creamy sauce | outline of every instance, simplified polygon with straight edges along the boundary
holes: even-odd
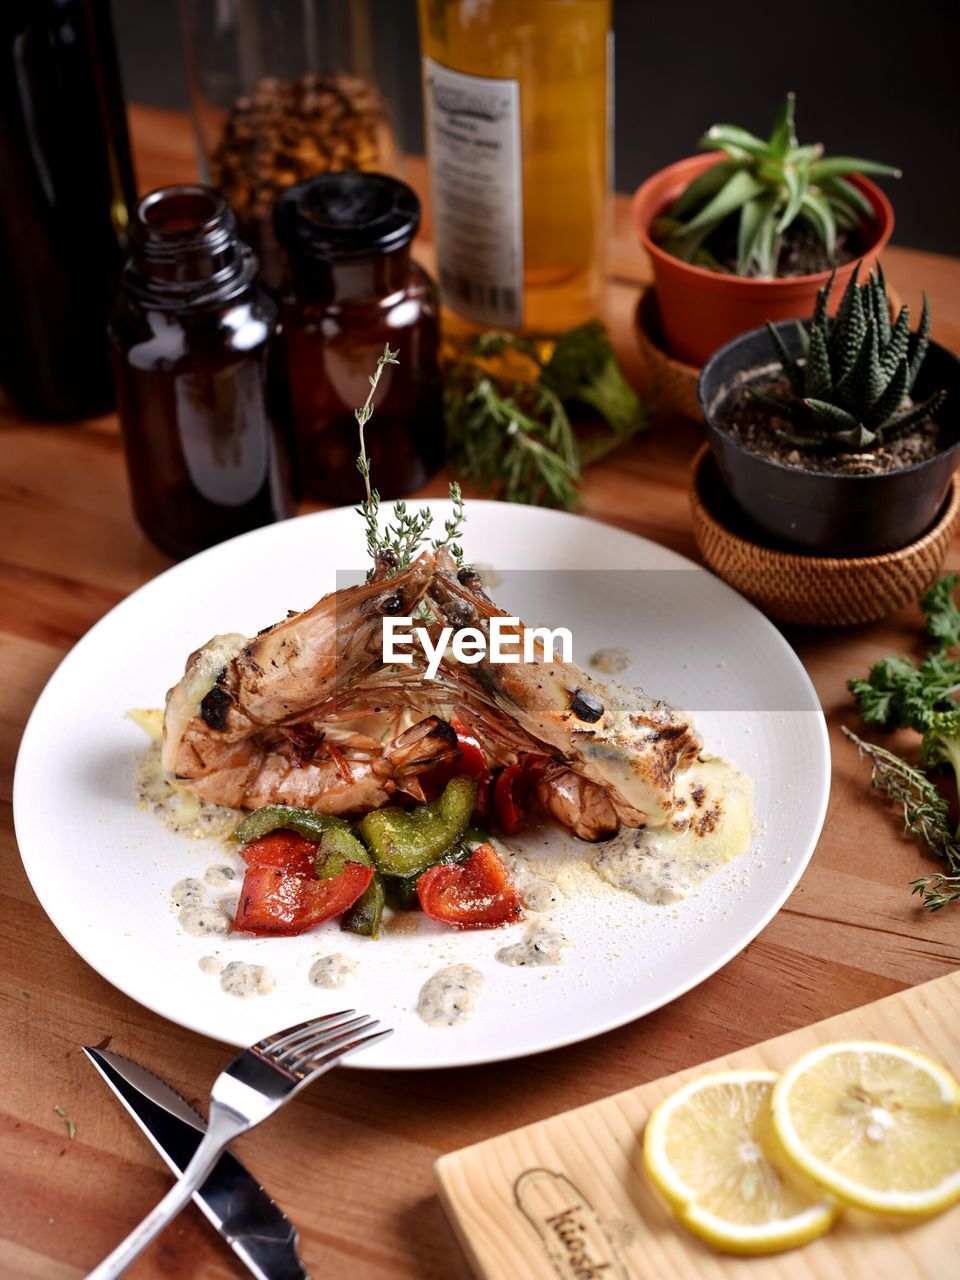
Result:
[[[220,976],[220,986],[225,993],[241,998],[270,994],[276,986],[273,976],[266,967],[239,961],[230,961],[223,970]]]
[[[419,1016],[427,1025],[435,1027],[454,1026],[468,1019],[476,1009],[485,981],[483,976],[477,969],[465,964],[456,964],[442,968],[430,977],[420,990],[417,1008]]]
[[[205,893],[203,884],[194,877],[186,877],[177,882],[171,890],[170,897],[175,909],[179,910],[185,907],[200,905],[203,901]]]
[[[183,931],[196,937],[218,936],[223,937],[229,935],[232,929],[232,919],[218,906],[208,906],[190,903],[182,907],[178,913],[178,921]]]
[[[752,832],[752,789],[750,780],[730,763],[717,757],[698,760],[676,780],[677,807],[669,824],[640,830],[624,829],[618,837],[598,846],[592,862],[596,872],[606,881],[653,904],[668,904],[685,898],[695,886],[749,848]]]
[[[325,988],[340,988],[344,986],[348,977],[358,970],[358,962],[338,952],[318,957],[311,966],[308,975],[309,981],[314,985]]]
[[[223,962],[216,956],[208,955],[200,958],[197,965],[204,974],[217,975],[221,973],[224,967]]]
[[[604,674],[613,675],[621,673],[632,665],[632,656],[627,649],[619,647],[600,648],[592,654],[588,660],[590,665]]]
[[[228,836],[239,821],[238,811],[204,802],[166,773],[162,765],[160,743],[153,742],[139,757],[135,778],[135,791],[140,808],[151,812],[171,831],[196,838]]]
[[[237,879],[238,873],[236,868],[228,864],[211,864],[204,874],[204,881],[213,887],[222,888],[233,885]]]
[[[497,951],[496,958],[501,963],[511,966],[534,966],[557,965],[562,963],[572,944],[556,927],[550,920],[531,922],[520,941]]]
[[[541,912],[548,911],[558,904],[563,896],[558,887],[550,881],[540,876],[532,876],[528,878],[521,876],[517,881],[522,904],[528,911]]]

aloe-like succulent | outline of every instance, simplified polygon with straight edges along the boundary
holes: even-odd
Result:
[[[887,443],[936,412],[946,398],[946,391],[937,391],[918,404],[909,397],[925,358],[930,339],[930,308],[925,293],[918,331],[911,333],[909,310],[903,305],[892,323],[885,281],[880,265],[861,285],[858,262],[834,318],[827,314],[834,276],[819,291],[809,327],[797,323],[804,357],[792,357],[778,329],[770,323],[767,328],[791,391],[787,400],[749,388],[751,397],[791,421],[791,430],[777,433],[794,446],[833,452],[856,452]]]
[[[845,156],[824,156],[822,144],[798,146],[794,125],[795,94],[789,93],[767,141],[737,126],[722,124],[712,126],[700,141],[701,148],[723,151],[727,157],[702,173],[689,184],[667,213],[653,225],[653,236],[664,249],[684,261],[717,269],[719,265],[710,248],[711,237],[730,219],[737,218],[737,274],[776,277],[784,233],[796,223],[805,224],[821,243],[829,262],[836,262],[837,229],[854,230],[875,219],[873,207],[862,191],[848,179],[852,173],[900,177],[900,170],[882,163]]]

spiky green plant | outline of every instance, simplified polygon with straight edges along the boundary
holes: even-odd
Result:
[[[720,269],[711,247],[711,237],[730,220],[737,220],[737,274],[776,277],[784,233],[797,222],[809,227],[822,245],[829,262],[836,262],[837,229],[854,230],[875,219],[873,207],[859,188],[848,180],[851,173],[900,177],[900,170],[882,163],[845,156],[824,157],[822,144],[799,146],[794,129],[795,94],[788,94],[768,141],[734,125],[716,124],[700,139],[700,148],[724,151],[726,158],[696,177],[653,228],[653,236],[664,249],[684,261]]]
[[[777,433],[795,446],[833,452],[863,451],[878,442],[886,444],[938,410],[947,394],[938,390],[917,405],[909,397],[922,366],[930,341],[930,308],[925,293],[919,328],[911,334],[909,310],[904,305],[892,324],[884,276],[879,265],[864,284],[858,282],[860,263],[854,270],[835,317],[827,315],[834,275],[819,292],[809,328],[797,324],[805,357],[793,358],[776,326],[767,324],[774,349],[791,389],[787,400],[749,388],[753,398],[791,421],[791,430]]]

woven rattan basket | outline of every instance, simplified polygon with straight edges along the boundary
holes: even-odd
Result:
[[[849,626],[875,621],[918,598],[942,568],[960,513],[960,485],[955,475],[943,508],[934,526],[922,538],[899,550],[869,557],[835,558],[807,555],[766,547],[744,535],[743,520],[726,494],[710,449],[705,444],[693,460],[690,491],[694,536],[704,561],[711,569],[773,619],[803,626]]]
[[[677,361],[667,353],[660,328],[655,292],[652,286],[647,286],[641,292],[636,311],[635,321],[639,348],[646,363],[649,375],[649,389],[658,412],[683,416],[702,421],[697,395],[699,368]]]
[[[654,400],[657,411],[667,416],[674,414],[701,421],[702,417],[697,396],[697,385],[700,369],[675,359],[666,350],[660,326],[655,290],[651,284],[642,288],[635,314],[635,324],[639,349],[647,366],[649,378],[649,391]],[[901,305],[899,296],[888,287],[888,297],[892,318],[896,317]]]

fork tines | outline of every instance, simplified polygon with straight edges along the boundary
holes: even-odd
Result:
[[[303,1077],[333,1061],[337,1060],[363,1046],[392,1034],[392,1029],[372,1030],[380,1025],[380,1021],[365,1015],[356,1015],[356,1010],[346,1010],[307,1021],[285,1031],[265,1038],[253,1046],[252,1052],[295,1075]]]

